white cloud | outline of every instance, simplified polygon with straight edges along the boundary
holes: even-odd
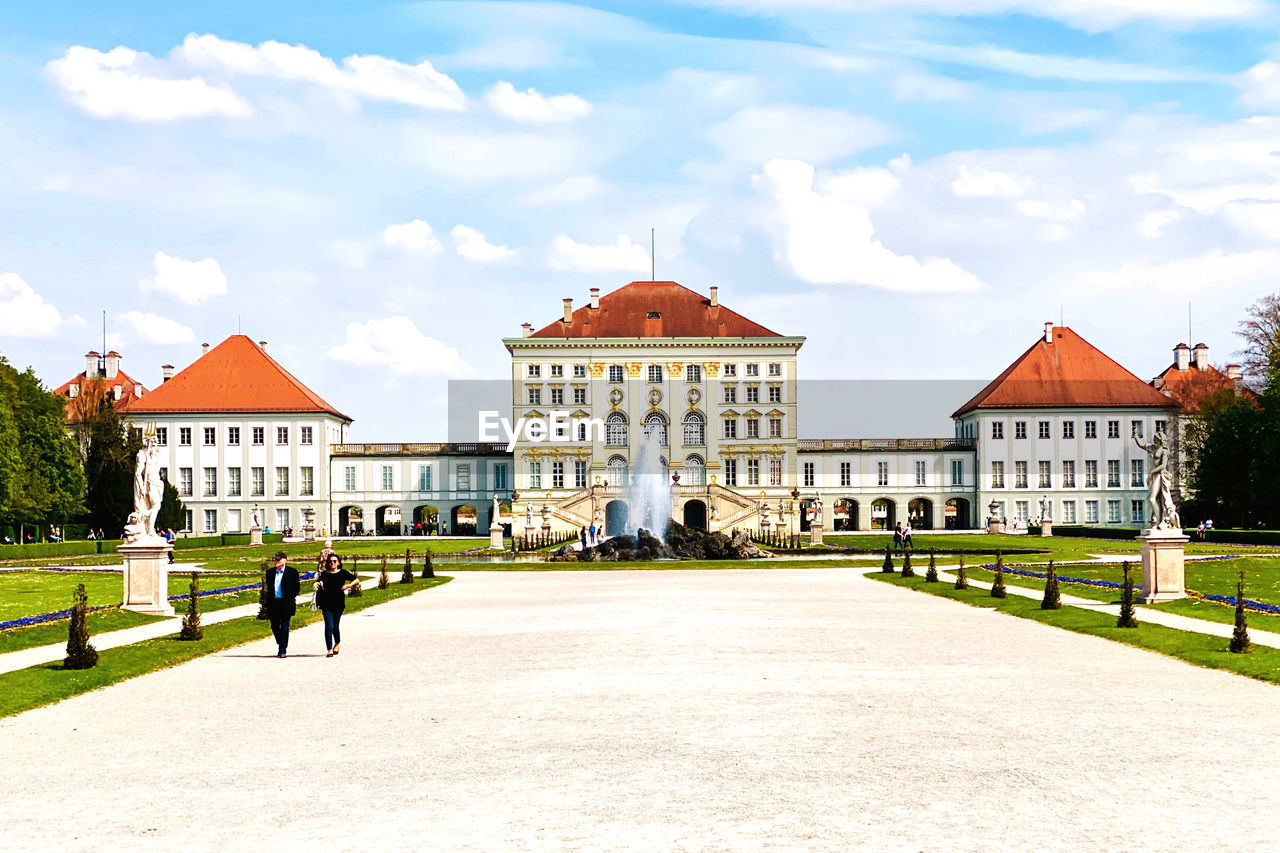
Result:
[[[644,247],[631,241],[626,235],[620,235],[615,245],[596,246],[577,242],[562,233],[554,238],[549,265],[555,270],[590,272],[648,272],[651,267],[650,255]]]
[[[466,105],[466,96],[452,78],[438,71],[427,61],[412,65],[377,55],[355,55],[344,58],[340,65],[307,46],[265,41],[257,46],[221,39],[215,36],[190,34],[173,54],[175,59],[196,66],[228,73],[307,82],[370,99],[403,103],[431,109],[462,110]]]
[[[573,94],[545,96],[532,88],[522,92],[515,89],[511,82],[499,81],[485,93],[484,99],[494,111],[513,120],[536,123],[566,122],[587,116],[591,111],[591,105],[585,99]]]
[[[347,325],[345,342],[329,349],[327,353],[330,359],[361,366],[384,366],[399,375],[428,375],[465,376],[472,372],[470,367],[464,363],[456,349],[422,334],[410,318],[403,316],[393,316],[383,319]]]
[[[45,301],[28,283],[15,273],[2,273],[0,277],[0,336],[8,336],[28,338],[41,338],[53,336],[63,321],[56,308]]]
[[[1146,83],[1180,82],[1220,82],[1220,76],[1192,70],[1164,68],[1079,57],[1032,54],[991,45],[954,45],[907,41],[900,41],[866,45],[867,49],[912,56],[940,62],[969,65],[1037,79],[1067,80],[1096,83],[1113,82]]]
[[[217,261],[212,258],[206,258],[200,261],[189,261],[158,251],[154,258],[155,278],[140,282],[140,289],[144,292],[154,291],[167,294],[188,305],[192,305],[216,296],[225,295],[228,291],[228,282]]]
[[[755,166],[774,158],[791,157],[817,163],[827,163],[887,142],[893,138],[893,132],[879,120],[838,110],[784,103],[747,107],[708,129],[707,136],[724,154],[728,161]]]
[[[958,176],[950,184],[951,191],[958,197],[979,198],[995,197],[1006,198],[1015,198],[1024,195],[1033,187],[1033,183],[1025,177],[997,170],[975,170],[963,164],[959,167]]]
[[[528,207],[559,206],[581,203],[608,190],[609,184],[594,175],[586,174],[572,176],[552,185],[525,193],[516,200],[517,204]]]
[[[120,315],[120,319],[130,326],[137,337],[148,343],[163,345],[195,342],[195,336],[192,329],[172,319],[151,313],[135,311],[129,311]]]
[[[974,87],[970,84],[953,78],[923,73],[908,73],[894,79],[891,87],[895,98],[904,101],[921,101],[932,102],[966,100],[974,95]]]
[[[797,160],[774,160],[767,163],[755,183],[776,202],[781,228],[781,254],[797,277],[813,284],[856,284],[901,292],[963,292],[981,289],[983,284],[977,277],[947,258],[928,257],[922,260],[910,255],[897,254],[876,239],[868,210],[840,199],[814,191],[814,166]]]
[[[1102,292],[1155,293],[1180,296],[1204,295],[1208,286],[1218,293],[1238,285],[1251,286],[1261,282],[1273,280],[1274,271],[1280,264],[1280,251],[1267,249],[1245,252],[1230,253],[1215,249],[1204,254],[1164,261],[1145,259],[1129,262],[1116,269],[1087,271],[1081,277],[1082,283],[1088,287]]]
[[[46,64],[46,74],[84,111],[95,117],[153,122],[208,116],[240,118],[250,115],[252,111],[246,101],[228,88],[212,85],[201,77],[182,77],[164,76],[164,66],[148,54],[118,46],[106,53],[82,46],[72,46],[62,57]]]
[[[459,224],[452,229],[451,236],[458,254],[469,259],[481,262],[493,262],[503,260],[512,256],[514,252],[505,245],[495,245],[488,242],[482,232],[472,227]]]
[[[387,226],[382,233],[383,241],[390,246],[398,246],[413,250],[426,250],[432,252],[437,252],[441,250],[442,246],[428,223],[420,219],[416,219],[406,223]]]
[[[1280,61],[1266,60],[1255,65],[1236,77],[1234,82],[1241,90],[1241,100],[1246,106],[1256,109],[1274,109],[1280,106]]]

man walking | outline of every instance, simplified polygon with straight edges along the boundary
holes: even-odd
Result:
[[[299,576],[295,569],[287,565],[287,555],[282,551],[275,553],[275,570],[267,575],[270,591],[269,608],[272,630],[278,645],[278,658],[286,657],[290,628],[290,621],[296,611],[296,600],[300,590]]]

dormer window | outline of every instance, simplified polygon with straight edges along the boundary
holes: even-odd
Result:
[[[647,319],[661,319],[661,312],[652,311],[647,313]]]

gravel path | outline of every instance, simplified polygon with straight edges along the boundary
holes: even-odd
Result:
[[[276,660],[269,638],[0,722],[7,777],[0,812],[4,848],[83,850],[850,850],[1206,850],[1274,848],[1280,799],[1280,692],[1270,685],[864,579],[861,569],[683,572],[459,573],[451,584],[349,616],[342,655],[325,660],[319,625],[295,633],[289,660]]]

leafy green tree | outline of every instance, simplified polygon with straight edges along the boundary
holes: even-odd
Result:
[[[1047,575],[1041,606],[1041,610],[1058,609],[1062,607],[1058,580],[1054,563],[1050,561],[1047,568]]]
[[[133,507],[133,479],[136,466],[136,456],[143,443],[139,431],[128,429],[109,398],[103,397],[91,419],[83,424],[87,442],[85,472],[88,483],[87,504],[90,526],[102,530],[111,538],[118,538]]]
[[[1005,585],[1002,553],[997,549],[996,560],[994,568],[994,579],[990,591],[990,597],[1001,599],[1008,597]]]
[[[203,638],[203,630],[199,607],[199,576],[198,572],[191,572],[187,613],[184,617],[179,635],[179,639],[187,641],[195,641]]]
[[[184,520],[185,506],[180,499],[177,488],[165,480],[162,501],[156,519],[157,529],[161,531],[167,529],[182,530]]]
[[[1237,587],[1234,630],[1229,646],[1229,651],[1233,653],[1249,653],[1252,645],[1247,628],[1247,620],[1245,604],[1245,594],[1244,571],[1240,570]]]
[[[1117,628],[1134,628],[1138,627],[1135,604],[1134,585],[1130,563],[1126,560],[1123,564],[1123,579],[1120,610],[1117,624]]]
[[[79,670],[92,668],[98,664],[98,652],[90,642],[87,624],[87,594],[83,583],[80,583],[73,594],[73,606],[69,626],[69,634],[64,661],[64,669]]]
[[[954,588],[958,590],[964,590],[968,589],[968,582],[963,554],[959,556],[959,563],[956,574],[956,578]]]
[[[934,548],[930,548],[929,555],[929,561],[925,576],[926,582],[933,583],[938,582],[938,574],[936,566],[936,557]]]

